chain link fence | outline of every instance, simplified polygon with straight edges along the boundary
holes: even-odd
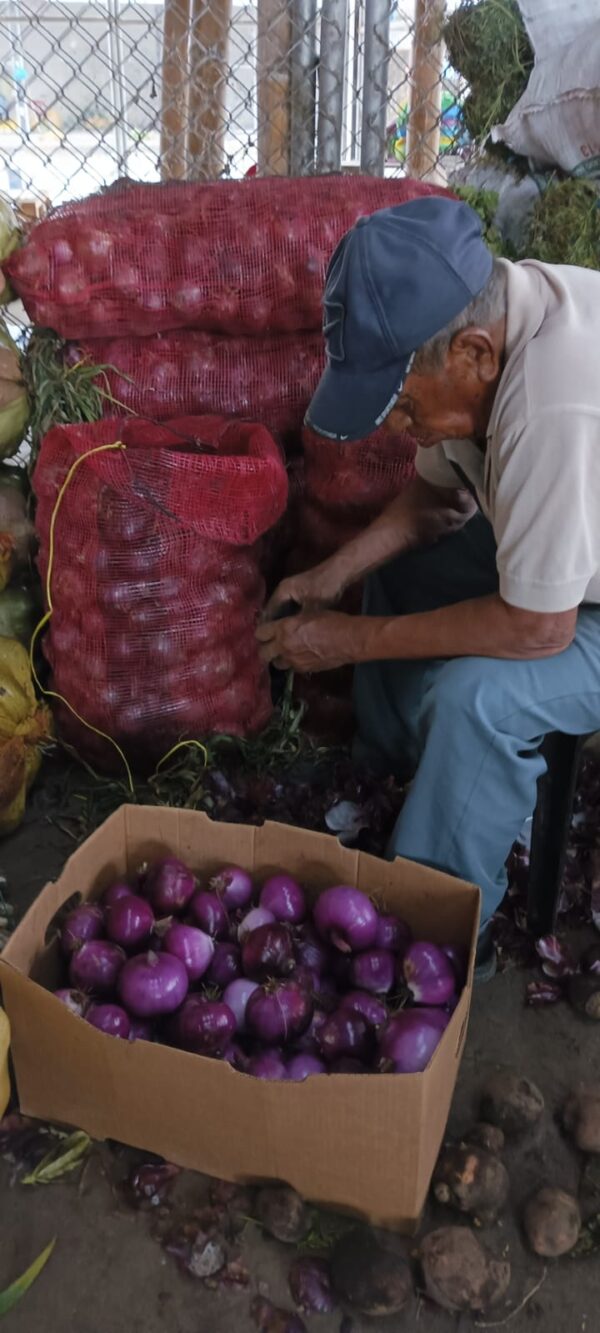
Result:
[[[0,189],[33,213],[110,185],[119,178],[141,179],[240,177],[250,173],[303,174],[342,170],[411,175],[443,182],[468,146],[461,116],[462,87],[447,65],[441,35],[444,0],[240,0],[0,0]]]

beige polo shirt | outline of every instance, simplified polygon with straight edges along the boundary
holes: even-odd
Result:
[[[417,473],[434,485],[457,488],[457,477],[448,460],[454,460],[474,487],[482,510],[492,525],[496,539],[500,594],[507,603],[527,610],[547,612],[568,610],[584,602],[600,602],[600,271],[526,261],[516,264],[501,260],[507,271],[507,317],[506,360],[490,419],[485,451],[469,440],[454,440],[417,451]]]

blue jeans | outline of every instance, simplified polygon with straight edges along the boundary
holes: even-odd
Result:
[[[401,855],[461,876],[482,888],[482,925],[494,914],[506,889],[505,861],[524,824],[535,808],[538,779],[546,769],[538,747],[548,731],[583,734],[600,729],[600,605],[580,608],[575,639],[564,652],[546,659],[516,661],[478,657],[366,663],[355,671],[355,706],[358,723],[358,752],[398,772],[408,762],[417,770],[389,844],[387,856]],[[367,582],[364,609],[366,615],[398,615],[427,610],[498,591],[493,532],[485,519],[477,513],[460,532],[429,548],[401,556],[374,573]]]

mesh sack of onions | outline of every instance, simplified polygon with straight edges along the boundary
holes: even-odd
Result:
[[[265,178],[238,182],[135,184],[61,206],[33,229],[26,245],[7,260],[4,268],[33,322],[69,338],[151,334],[186,327],[242,336],[320,328],[323,281],[327,263],[339,240],[361,215],[443,190],[408,179],[390,180],[342,175],[312,178]]]
[[[53,675],[53,687],[85,721],[120,743],[133,762],[153,761],[180,738],[219,732],[243,735],[263,728],[271,709],[268,675],[258,658],[253,630],[265,595],[256,552],[258,540],[282,514],[288,493],[285,469],[276,444],[264,427],[215,417],[181,419],[163,426],[113,419],[85,426],[56,427],[45,436],[34,475],[42,580],[47,578],[51,524],[59,491],[75,461],[83,460],[69,480],[56,516],[51,589],[53,612],[44,647]],[[58,711],[63,735],[91,760],[106,767],[115,763],[114,748],[80,723],[63,704]],[[125,449],[89,453],[121,439]]]
[[[287,573],[297,573],[317,564],[359,534],[405,486],[414,474],[414,442],[408,434],[390,435],[383,428],[357,443],[341,443],[325,439],[306,427],[303,432],[304,464],[304,488],[295,505],[293,521],[294,532],[287,560]],[[295,692],[306,706],[306,725],[312,733],[330,741],[345,740],[352,734],[354,723],[351,700],[353,671],[349,667],[312,678],[296,677]],[[342,611],[358,614],[361,608],[362,588],[357,584],[348,590],[339,606]]]
[[[105,416],[123,407],[137,414],[164,421],[180,414],[217,413],[261,422],[272,432],[282,436],[301,431],[305,413],[326,362],[322,334],[293,334],[260,338],[232,338],[187,329],[145,338],[128,337],[93,340],[68,346],[67,362],[83,359],[103,368],[100,385],[110,394],[105,400]]]

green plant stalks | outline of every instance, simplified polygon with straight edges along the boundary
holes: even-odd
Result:
[[[50,330],[34,329],[29,340],[24,359],[25,380],[31,405],[31,417],[32,465],[36,460],[42,438],[53,426],[95,422],[102,418],[105,400],[110,397],[107,384],[102,388],[102,382],[109,367],[82,360],[71,366],[66,362],[64,342]]]
[[[469,133],[476,142],[484,141],[493,125],[504,121],[525,90],[534,62],[534,54],[521,15],[517,0],[463,0],[462,4],[448,17],[444,27],[444,36],[451,64],[471,86],[463,108],[465,123]]]

